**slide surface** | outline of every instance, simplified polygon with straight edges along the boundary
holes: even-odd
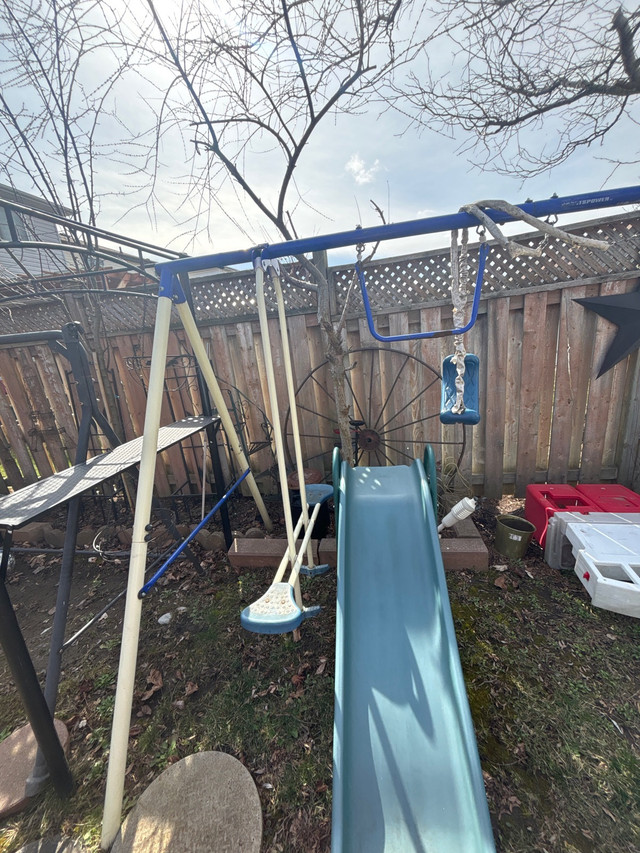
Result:
[[[494,853],[495,849],[474,732],[458,654],[433,510],[422,463],[416,462],[410,467],[354,468],[342,465],[338,537],[338,611],[337,616],[332,853]]]

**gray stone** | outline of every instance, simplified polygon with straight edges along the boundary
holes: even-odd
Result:
[[[90,528],[84,528],[86,529],[79,530],[77,535],[76,544],[78,548],[84,548],[82,547],[92,546],[94,539],[95,539],[96,531]]]
[[[55,528],[49,524],[45,524],[43,527],[43,537],[46,544],[52,548],[63,548],[65,537],[65,531]]]
[[[120,544],[126,547],[130,546],[132,542],[132,529],[122,527],[117,529],[117,537]]]
[[[34,544],[40,543],[43,539],[43,523],[33,522],[13,532],[13,543],[16,545],[20,545],[28,542]]]
[[[225,548],[225,542],[224,537],[222,534],[215,532],[210,532],[203,529],[195,536],[195,540],[205,549],[211,551],[217,551]]]
[[[254,539],[261,539],[265,538],[265,532],[259,528],[249,528],[245,534],[245,538]]]
[[[144,791],[134,809],[127,817],[111,849],[111,853],[202,853],[209,850],[218,853],[260,853],[262,833],[262,816],[259,795],[250,773],[238,760],[227,754],[218,752],[202,752],[187,757],[168,768]]]
[[[29,804],[32,798],[26,795],[26,782],[32,770],[36,755],[37,744],[30,725],[27,724],[16,730],[0,743],[0,820],[25,809]],[[64,750],[68,750],[69,736],[66,727],[62,721],[55,719],[55,728]]]

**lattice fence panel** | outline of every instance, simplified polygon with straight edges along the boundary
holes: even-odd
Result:
[[[609,241],[609,251],[600,251],[574,248],[554,239],[546,241],[540,258],[523,256],[513,260],[500,246],[493,244],[487,262],[482,293],[487,295],[572,281],[618,277],[622,280],[640,274],[640,214],[631,213],[569,227],[565,230]],[[365,271],[372,308],[377,312],[450,302],[450,259],[448,250],[435,250],[416,255],[372,261]],[[0,281],[0,334],[58,327],[72,318],[62,296],[45,296],[61,285],[53,282],[36,290],[29,281],[23,280],[9,283]],[[241,272],[230,271],[208,278],[192,278],[191,285],[197,322],[226,322],[257,317],[254,271],[246,270]],[[109,297],[92,296],[100,305],[101,330],[113,334],[152,327],[155,314],[154,299],[123,290],[110,291]],[[316,313],[316,296],[313,291],[294,286],[283,273],[282,281],[287,313]],[[354,275],[353,265],[332,267],[329,273],[335,291],[337,309],[341,312]],[[364,310],[358,284],[351,288],[349,313],[359,313]],[[309,282],[308,274],[296,264],[289,264],[283,269],[295,278]],[[470,286],[475,281],[478,248],[470,246]],[[267,311],[276,312],[273,290],[266,284]],[[535,246],[540,245],[542,237],[527,235],[517,238],[520,242]],[[90,323],[96,310],[89,305],[87,310]],[[88,283],[79,282],[77,291],[82,292]],[[134,285],[135,292],[144,288]]]
[[[514,259],[499,245],[492,241],[484,275],[483,294],[495,293],[569,281],[621,274],[625,275],[640,268],[640,219],[634,218],[574,226],[564,229],[580,235],[609,241],[608,251],[577,248],[555,239],[544,240],[542,236],[524,235],[517,238],[521,244],[536,247],[545,242],[542,257],[522,256]],[[374,312],[450,299],[450,253],[446,251],[430,251],[421,255],[370,262],[365,269],[368,293]],[[353,267],[335,267],[332,272],[338,304],[342,307],[353,278]],[[474,283],[477,270],[478,245],[469,248],[470,270],[470,285]],[[357,312],[364,310],[359,288],[351,288],[350,311]]]
[[[252,271],[217,276],[213,279],[191,282],[196,321],[228,319],[258,314],[255,293],[255,275]],[[299,312],[314,311],[316,307],[316,298],[313,292],[294,285],[287,277],[291,276],[301,281],[310,282],[309,275],[298,265],[287,265],[283,270],[281,281],[286,308],[288,312]],[[265,297],[268,311],[274,313],[277,309],[275,294],[265,278]]]

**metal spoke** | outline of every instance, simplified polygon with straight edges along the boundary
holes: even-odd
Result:
[[[399,425],[388,430],[380,431],[378,434],[381,436],[386,436],[390,434],[399,430],[404,429],[410,426],[416,425],[425,421],[438,417],[438,415],[434,413],[434,414],[425,416],[422,418]]]
[[[414,458],[413,456],[398,448],[388,448],[395,450],[393,451],[405,457],[408,459],[413,462]]]
[[[298,403],[295,407],[299,410],[305,411],[317,417],[322,418],[334,424],[336,423],[335,417],[328,416],[302,405]]]
[[[398,372],[395,378],[384,402],[381,408],[381,410],[375,423],[372,427],[376,429],[379,423],[387,404],[389,401],[399,379],[410,357],[407,355],[402,366]]]
[[[384,430],[384,428],[390,424],[396,418],[417,400],[424,395],[425,392],[434,384],[436,380],[430,385],[420,391],[404,406],[399,410],[395,412],[393,416],[380,427],[380,430]]]
[[[325,393],[332,403],[335,401],[333,397],[326,388],[323,383],[321,383],[313,373],[310,376],[317,386]]]
[[[383,457],[385,458],[390,465],[394,464],[390,457],[382,450],[380,448],[376,449],[376,456],[378,452],[381,452]]]

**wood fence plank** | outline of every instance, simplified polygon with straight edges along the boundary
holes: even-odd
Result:
[[[129,368],[126,363],[127,358],[131,359],[144,358],[139,354],[151,351],[145,345],[144,338],[141,345],[139,336],[123,336],[119,339],[119,350],[118,354],[120,371],[120,377],[123,383],[134,437],[143,435],[146,410],[146,401],[145,372],[140,376],[137,371]],[[156,463],[155,482],[157,493],[161,496],[167,496],[172,492],[163,460],[159,456]]]
[[[3,379],[8,390],[12,406],[17,416],[23,436],[22,440],[26,446],[34,461],[38,480],[53,473],[52,465],[41,442],[36,433],[31,431],[34,427],[34,413],[37,409],[32,400],[29,391],[30,390],[23,377],[19,359],[13,350],[10,355],[7,351],[3,351],[0,355]]]
[[[241,389],[251,403],[256,405],[244,405],[244,414],[250,439],[255,440],[263,435],[260,412],[264,411],[270,423],[273,424],[273,417],[267,396],[264,392],[260,370],[262,362],[262,343],[259,336],[255,339],[251,323],[239,323],[227,328],[227,344],[234,375],[234,384]],[[273,466],[273,457],[269,451],[262,450],[255,453],[252,458],[257,470],[262,471]]]
[[[552,302],[552,294],[547,292],[547,305],[545,321],[540,333],[544,344],[544,359],[542,376],[539,387],[539,407],[538,444],[536,462],[536,470],[548,472],[550,461],[550,447],[556,377],[556,367],[558,332],[560,317],[560,302]]]
[[[442,425],[439,418],[441,406],[441,394],[442,338],[424,338],[420,340],[419,356],[433,372],[425,369],[425,388],[422,401],[422,407],[424,422],[425,440],[432,445],[436,457],[436,461],[441,470],[443,457],[442,432]],[[426,332],[441,328],[441,307],[435,307],[420,310],[420,332]]]
[[[640,491],[640,351],[638,350],[628,358],[626,387],[630,390],[624,402],[622,441],[619,452],[618,477],[618,482],[636,491]]]
[[[10,484],[15,490],[26,483],[17,464],[5,435],[4,431],[0,428],[0,461],[5,471],[6,481],[4,477],[0,477],[0,491],[4,494],[8,494],[9,490],[6,484]]]
[[[411,349],[409,341],[401,341],[390,344],[398,352],[406,353],[407,359],[402,364],[401,371],[396,377],[392,377],[394,383],[389,402],[397,419],[390,425],[401,427],[397,432],[388,434],[391,441],[389,455],[395,464],[411,464],[415,456],[413,445],[413,426],[412,421],[417,420],[412,415],[416,408],[411,402],[417,394],[415,387],[415,378],[412,386],[411,376],[412,372]],[[409,323],[408,312],[389,314],[389,331],[391,336],[403,336],[409,334]],[[400,357],[394,356],[396,363]]]
[[[546,317],[547,293],[525,294],[522,333],[522,355],[520,376],[517,444],[517,459],[515,485],[515,497],[524,497],[527,485],[533,482],[536,468],[540,414],[540,384],[545,381],[544,374],[545,351],[544,337],[539,333]]]
[[[54,413],[55,419],[61,430],[61,442],[71,462],[75,460],[75,451],[77,444],[78,432],[75,418],[69,404],[69,399],[65,391],[60,373],[53,353],[49,347],[43,346],[33,346],[32,351],[32,358],[38,372],[48,400]]]
[[[296,391],[296,405],[300,429],[302,452],[306,467],[313,467],[317,465],[323,451],[322,443],[319,437],[318,422],[318,415],[315,400],[314,383],[313,379],[308,379],[311,369],[311,357],[309,347],[307,343],[307,328],[304,315],[294,315],[288,321],[291,348],[292,352],[292,363],[294,374],[294,380]],[[287,428],[291,430],[290,420]]]
[[[69,467],[70,461],[63,444],[56,419],[36,365],[33,359],[33,353],[24,348],[17,349],[18,361],[25,385],[29,387],[29,392],[34,408],[33,432],[53,466],[54,470],[59,471]]]
[[[488,389],[487,379],[488,369],[487,338],[487,315],[485,311],[480,313],[474,326],[467,335],[468,342],[467,347],[469,352],[476,354],[479,359],[479,409],[481,418],[478,424],[468,428],[467,433],[471,434],[470,439],[472,450],[471,482],[476,474],[484,475],[485,461],[486,427],[486,405]]]
[[[486,433],[489,438],[485,451],[485,466],[484,493],[487,498],[500,498],[503,490],[503,479],[507,377],[509,297],[502,297],[490,301],[488,306],[487,351],[488,374],[487,378],[488,390],[486,404]]]
[[[17,413],[13,406],[8,391],[12,381],[8,374],[13,372],[13,362],[6,351],[0,349],[0,372],[4,381],[4,388],[0,388],[0,419],[12,453],[15,457],[21,470],[22,480],[10,483],[15,489],[25,484],[36,482],[38,477],[31,454],[28,449],[28,440],[25,432],[18,419]]]
[[[581,468],[581,481],[587,483],[600,482],[601,472],[604,462],[605,444],[607,436],[607,428],[610,420],[618,422],[619,412],[611,411],[611,393],[615,371],[610,370],[597,379],[598,369],[616,331],[612,324],[597,316],[592,360],[590,367],[588,402],[586,410]],[[604,296],[627,291],[624,283],[611,282],[601,285],[600,295]]]
[[[576,414],[574,404],[575,398],[579,391],[575,384],[579,372],[579,361],[582,356],[580,341],[576,334],[582,325],[577,308],[581,309],[582,314],[586,313],[582,307],[573,302],[573,298],[583,296],[584,288],[563,289],[560,311],[557,352],[557,367],[553,414],[551,428],[550,453],[548,476],[548,481],[554,483],[566,482],[570,464],[572,441],[572,431]]]
[[[523,314],[522,310],[513,310],[513,300],[511,300],[508,325],[507,386],[505,414],[505,445],[503,457],[504,471],[516,473],[518,461],[517,445],[521,380],[522,345],[523,337],[522,326]]]
[[[572,357],[572,397],[571,440],[569,467],[580,469],[583,450],[585,422],[587,418],[587,406],[591,373],[597,316],[594,312],[588,311],[574,301],[569,313],[570,323]],[[583,295],[590,298],[598,295],[598,285],[591,285],[584,288]],[[574,299],[580,297],[580,293],[574,293]]]

